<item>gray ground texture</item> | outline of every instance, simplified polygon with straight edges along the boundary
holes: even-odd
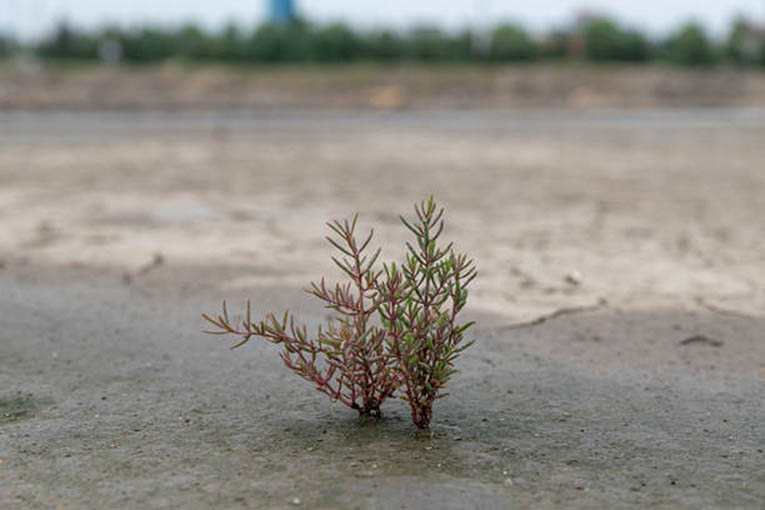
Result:
[[[143,113],[0,113],[0,509],[183,508],[579,508],[765,509],[765,172],[765,114],[757,110],[617,112],[321,112],[311,111]],[[363,228],[374,227],[385,259],[399,257],[406,235],[395,216],[432,192],[446,209],[446,236],[474,256],[480,269],[465,317],[479,321],[472,334],[478,342],[458,360],[459,374],[450,382],[450,396],[437,402],[431,435],[416,434],[403,401],[386,401],[383,420],[365,422],[282,367],[275,346],[255,341],[231,352],[232,339],[204,335],[200,312],[215,312],[226,297],[233,311],[249,296],[258,315],[290,308],[312,327],[327,315],[301,288],[324,274],[334,279],[323,223],[359,211]]]

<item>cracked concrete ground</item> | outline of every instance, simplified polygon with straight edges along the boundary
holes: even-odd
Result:
[[[761,508],[765,495],[765,316],[765,232],[764,115],[757,110],[605,112],[405,112],[394,114],[343,112],[16,113],[0,115],[0,508],[275,508],[301,506],[309,508],[596,508]],[[395,216],[431,192],[446,208],[447,236],[475,257],[480,270],[467,314],[478,321],[476,345],[462,357],[448,397],[437,404],[432,438],[415,437],[403,403],[390,402],[380,423],[361,423],[280,366],[273,346],[254,343],[232,353],[222,338],[202,336],[201,311],[214,311],[225,296],[232,304],[252,296],[259,313],[290,307],[313,325],[325,315],[300,289],[309,280],[336,273],[329,263],[323,221],[360,212],[363,225],[374,227],[385,258],[399,257],[405,236]]]

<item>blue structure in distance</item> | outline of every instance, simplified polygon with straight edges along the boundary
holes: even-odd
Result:
[[[271,23],[278,25],[288,25],[296,19],[295,4],[294,0],[270,0],[270,11]]]

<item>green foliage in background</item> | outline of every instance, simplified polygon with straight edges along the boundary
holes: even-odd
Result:
[[[717,56],[711,40],[702,26],[696,23],[688,23],[668,39],[665,44],[665,55],[668,60],[673,63],[685,66],[707,66],[715,63]]]
[[[361,38],[344,24],[336,23],[319,28],[312,35],[313,42],[312,51],[314,59],[321,62],[340,62],[351,61],[359,58],[362,54],[362,42]]]
[[[3,58],[9,56],[14,52],[15,48],[15,43],[10,37],[3,35],[5,34],[0,33],[0,58]]]
[[[118,42],[121,46],[124,57],[127,60],[137,62],[147,62],[166,59],[171,57],[174,53],[174,48],[172,39],[164,32],[158,29],[151,27],[146,27],[139,30],[122,32],[117,29],[107,30],[105,34],[104,40],[112,40]]]
[[[496,27],[492,33],[489,53],[492,60],[499,61],[529,61],[535,59],[538,53],[537,45],[528,33],[521,26],[513,24],[504,24]]]
[[[76,31],[70,27],[64,22],[57,27],[52,35],[37,47],[37,51],[42,57],[77,59],[97,59],[100,36]]]
[[[469,60],[472,56],[472,37],[470,33],[466,32],[455,35],[445,33],[434,27],[420,27],[413,30],[404,38],[403,53],[399,58],[429,62],[442,61]]]
[[[765,65],[765,38],[760,34],[743,18],[737,18],[732,24],[727,38],[724,44],[722,52],[722,58],[736,65],[755,65],[761,62]]]
[[[604,18],[598,18],[589,22],[586,26],[584,32],[586,56],[595,61],[609,61],[638,62],[648,60],[650,49],[649,44],[645,37],[638,32],[624,29],[611,20]]]
[[[299,19],[290,25],[280,26],[266,24],[251,28],[230,24],[214,33],[192,24],[176,27],[139,26],[130,28],[108,27],[95,32],[76,29],[64,23],[57,26],[49,36],[35,46],[27,48],[48,59],[102,60],[115,62],[148,63],[173,59],[238,63],[272,63],[293,62],[341,63],[359,61],[404,62],[479,62],[494,63],[557,59],[584,59],[594,62],[642,62],[658,60],[682,66],[707,66],[719,63],[728,63],[738,66],[765,66],[765,30],[742,18],[734,20],[726,37],[718,41],[709,36],[703,26],[689,22],[663,40],[652,39],[607,17],[595,17],[567,28],[554,30],[542,35],[533,35],[517,23],[502,23],[486,31],[476,32],[469,30],[450,32],[430,26],[419,26],[407,31],[377,30],[365,31],[355,30],[342,23],[318,25]],[[0,57],[10,55],[20,47],[0,33]]]

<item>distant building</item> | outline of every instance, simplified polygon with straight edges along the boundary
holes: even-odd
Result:
[[[270,19],[273,24],[280,25],[290,25],[296,18],[295,0],[270,0]]]

